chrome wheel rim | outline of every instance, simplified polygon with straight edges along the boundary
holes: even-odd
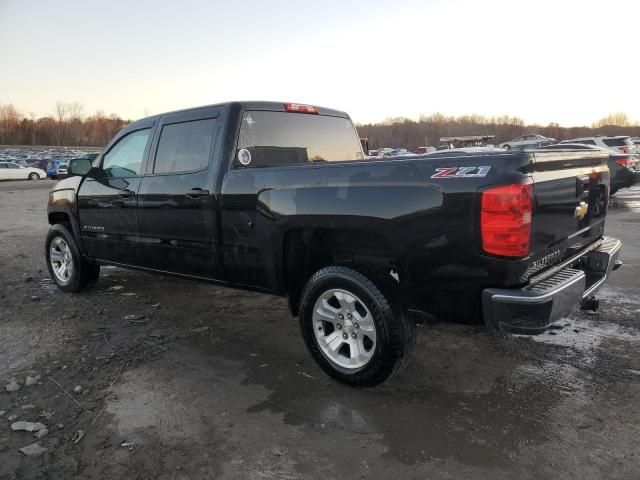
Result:
[[[51,243],[50,248],[50,264],[56,279],[62,283],[68,283],[72,277],[74,269],[71,251],[68,245],[64,239],[60,237],[55,237]]]
[[[354,294],[342,289],[331,289],[321,294],[314,305],[313,314],[313,326],[317,342],[323,355],[332,363],[346,369],[357,369],[366,365],[372,359],[376,346],[376,330],[372,315],[362,301]]]

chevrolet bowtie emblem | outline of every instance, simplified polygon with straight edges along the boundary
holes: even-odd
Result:
[[[588,204],[585,202],[580,202],[580,204],[575,208],[574,217],[576,217],[580,219],[583,219],[586,215],[588,211]]]

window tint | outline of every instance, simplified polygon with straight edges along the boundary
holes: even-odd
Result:
[[[633,145],[633,142],[628,138],[611,138],[609,139],[603,139],[603,141],[606,145],[610,147],[629,146]]]
[[[216,119],[206,119],[180,123],[164,125],[162,129],[155,161],[154,173],[184,172],[201,170],[207,167],[209,160],[215,128]]]
[[[150,128],[133,132],[124,137],[115,144],[104,157],[103,162],[103,170],[111,177],[120,177],[135,176],[140,174],[144,153],[150,132]]]
[[[7,164],[1,163],[0,164],[0,168],[7,168],[6,165]]]
[[[238,148],[248,150],[249,155],[242,151],[244,162],[240,163],[236,154],[235,165],[256,167],[277,166],[315,162],[345,161],[360,160],[364,159],[359,138],[350,120],[344,118],[296,113],[261,111],[251,111],[244,114],[239,137]]]
[[[7,168],[12,169],[18,169],[21,167],[17,164],[13,163],[7,163]]]

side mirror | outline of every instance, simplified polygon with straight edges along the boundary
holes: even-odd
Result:
[[[92,160],[83,158],[78,159],[74,159],[70,161],[68,169],[68,173],[73,176],[85,176],[89,173],[92,168]]]

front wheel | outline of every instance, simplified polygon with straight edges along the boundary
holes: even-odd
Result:
[[[92,285],[98,280],[100,269],[99,265],[88,262],[82,255],[71,232],[66,225],[57,224],[52,226],[47,236],[45,244],[45,253],[48,269],[52,279],[60,289],[69,292],[78,292]]]
[[[34,181],[36,181],[40,179],[39,173],[33,172],[29,174],[28,179]]]
[[[397,291],[397,287],[387,274],[363,268],[357,270],[343,266],[331,266],[316,272],[306,285],[301,299],[299,319],[304,340],[313,358],[328,375],[342,382],[355,386],[371,387],[381,383],[404,367],[412,354],[416,336],[415,325],[404,312]]]
[[[504,150],[509,151],[511,148],[511,146],[509,145],[504,145],[503,148]]]

